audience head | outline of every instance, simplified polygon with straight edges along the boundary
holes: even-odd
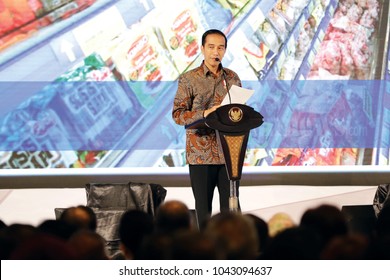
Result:
[[[59,219],[65,222],[71,226],[75,228],[75,230],[87,230],[96,231],[97,225],[97,219],[96,215],[92,209],[91,207],[80,205],[75,207],[70,207],[64,210]]]
[[[298,226],[293,226],[295,227],[290,227],[278,232],[270,241],[264,252],[261,257],[262,259],[273,260],[314,260],[319,259],[321,248],[321,239],[318,233],[314,230],[310,228]]]
[[[173,238],[172,234],[168,234],[160,232],[153,232],[153,233],[145,237],[140,247],[139,259],[146,260],[168,260],[172,259],[172,254]]]
[[[77,259],[76,254],[66,243],[66,241],[56,236],[49,234],[41,232],[35,234],[29,238],[20,243],[15,249],[10,256],[10,259],[15,260],[72,260]]]
[[[106,242],[103,237],[99,234],[93,231],[87,230],[80,230],[73,234],[67,242],[68,246],[74,250],[77,255],[77,259],[84,260],[107,260],[109,259],[107,250],[106,246]]]
[[[314,208],[307,209],[304,213],[301,218],[300,225],[307,227],[314,228],[321,236],[323,241],[323,245],[325,245],[334,237],[344,235],[348,233],[348,226],[346,218],[339,208],[336,207],[336,206],[324,204]]]
[[[122,215],[119,226],[119,236],[121,244],[120,247],[125,259],[138,259],[139,249],[145,237],[151,234],[154,230],[154,221],[152,215],[142,211],[134,209],[128,210]]]
[[[292,218],[287,213],[279,212],[277,213],[276,213],[270,218],[268,222],[269,236],[272,237],[276,236],[279,233],[284,230],[295,226],[295,224]]]
[[[256,229],[259,241],[258,243],[259,245],[258,251],[260,255],[264,250],[265,249],[270,238],[269,234],[269,230],[267,222],[266,222],[261,218],[253,214],[246,214],[243,216],[245,216],[252,220]]]
[[[348,234],[344,235],[336,236],[330,240],[322,251],[321,255],[321,259],[326,260],[362,260],[366,258],[368,249],[370,244],[369,237],[362,234],[355,233],[353,234]]]
[[[0,229],[0,259],[4,260],[9,258],[11,254],[19,244],[23,242],[33,236],[37,233],[37,229],[31,225],[15,223]]]
[[[214,260],[219,259],[223,256],[219,256],[216,247],[215,242],[207,235],[203,232],[196,230],[184,230],[176,233],[173,237],[172,242],[171,255],[171,259],[176,260]]]
[[[187,230],[191,228],[191,219],[190,212],[187,206],[183,202],[176,200],[172,200],[162,203],[157,210],[155,220],[156,230],[162,232],[168,233],[173,232],[180,230]]]
[[[222,258],[227,259],[256,259],[258,256],[258,237],[256,229],[252,221],[248,218],[239,213],[231,212],[221,212],[211,217],[204,231],[215,243],[216,241],[217,250],[222,253]]]
[[[74,232],[75,228],[64,221],[60,220],[49,219],[44,221],[36,228],[41,232],[43,232],[54,235],[65,240],[69,239]]]

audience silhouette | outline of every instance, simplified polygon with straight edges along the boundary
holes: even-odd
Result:
[[[32,236],[37,233],[37,229],[32,225],[22,224],[15,223],[4,227],[0,229],[0,256],[2,260],[9,259],[12,252],[22,243],[27,240]]]
[[[75,207],[70,207],[65,209],[60,216],[59,220],[63,221],[69,225],[75,228],[75,230],[85,229],[93,231],[96,231],[97,225],[97,218],[95,212],[90,207],[81,205],[79,205]]]
[[[277,213],[276,213],[269,219],[268,223],[269,233],[270,238],[275,236],[280,232],[288,228],[294,227],[296,225],[295,224],[293,220],[289,214],[281,212]]]
[[[66,241],[61,238],[54,235],[42,232],[37,232],[37,233],[24,240],[20,243],[15,248],[10,255],[10,260],[73,260],[77,259],[77,252],[67,245]]]
[[[369,235],[350,231],[344,213],[336,206],[324,204],[306,210],[301,217],[299,224],[295,224],[287,213],[275,213],[267,222],[260,217],[253,214],[237,212],[222,212],[212,215],[201,229],[195,226],[191,219],[191,212],[185,203],[178,200],[173,200],[160,203],[154,216],[141,210],[130,209],[123,212],[117,229],[120,240],[119,252],[111,253],[107,248],[107,242],[96,230],[98,222],[92,208],[81,205],[67,208],[56,220],[47,219],[37,226],[25,224],[6,224],[0,220],[0,259],[63,260],[69,259],[88,260],[185,260],[349,260],[359,260],[390,259],[390,207],[384,207],[377,217],[374,233]]]
[[[204,232],[214,240],[218,251],[222,254],[222,258],[231,260],[246,259],[256,259],[258,256],[259,238],[256,229],[252,220],[242,214],[234,212],[220,212],[210,218],[205,227]]]
[[[170,259],[177,260],[215,260],[223,258],[217,250],[215,242],[211,238],[211,237],[204,233],[196,230],[185,230],[175,233],[172,239],[171,254]]]
[[[180,201],[175,200],[171,200],[163,203],[158,207],[156,214],[155,221],[156,231],[163,233],[171,233],[175,232],[179,230],[189,230],[191,227],[191,220],[190,211],[186,204]]]
[[[318,260],[321,250],[321,239],[319,235],[315,230],[308,227],[300,226],[292,226],[279,231],[276,235],[271,238],[269,244],[265,249],[261,259],[276,260]]]
[[[37,229],[42,232],[54,235],[65,240],[68,240],[77,230],[77,228],[69,224],[62,220],[59,220],[49,219],[42,222],[42,223],[38,225]]]
[[[321,236],[322,244],[323,249],[334,237],[347,235],[348,231],[348,226],[346,218],[340,209],[335,206],[326,204],[323,204],[317,207],[308,209],[303,213],[301,218],[300,225],[314,229]]]
[[[256,229],[258,237],[258,253],[259,257],[263,254],[266,247],[270,239],[269,231],[269,227],[267,222],[261,218],[253,214],[244,214],[244,216],[245,216],[252,220]]]
[[[153,233],[145,237],[141,245],[140,246],[140,250],[139,259],[146,260],[168,260],[172,259],[172,254],[171,250],[173,243],[173,239],[171,235],[166,233],[158,232],[153,232]]]
[[[85,230],[80,230],[74,233],[69,239],[67,243],[71,249],[77,253],[77,259],[86,260],[107,260],[111,257],[109,257],[105,239],[100,235],[94,231],[83,229]]]
[[[186,236],[192,232],[192,227],[190,211],[186,204],[177,200],[170,200],[162,203],[157,209],[154,223],[155,225],[155,229],[152,235],[147,237],[143,243],[142,256],[139,258],[146,259],[174,259],[174,254],[181,255],[187,254],[189,258],[196,258],[195,252],[191,252],[192,248],[189,244],[183,244],[189,247],[179,249],[177,243],[183,243]],[[190,253],[194,254],[192,257]]]
[[[120,247],[120,251],[123,256],[118,255],[114,258],[121,259],[121,258],[128,259],[138,259],[139,249],[145,237],[151,234],[154,230],[154,221],[152,215],[141,210],[133,209],[129,209],[122,215],[119,226]]]
[[[356,233],[349,233],[351,234],[341,235],[337,236],[331,239],[322,251],[320,258],[326,260],[362,260],[366,258],[370,243],[369,237],[362,234]]]

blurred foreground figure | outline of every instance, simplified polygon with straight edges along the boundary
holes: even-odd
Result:
[[[258,237],[256,229],[251,219],[248,218],[239,213],[231,212],[221,212],[211,217],[205,228],[204,232],[216,243],[217,249],[222,255],[223,259],[235,260],[256,259],[258,258]]]

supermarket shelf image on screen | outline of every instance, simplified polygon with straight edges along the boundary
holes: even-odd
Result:
[[[390,95],[389,4],[387,0],[232,0],[150,0],[18,1],[16,6],[12,1],[4,0],[0,2],[0,153],[0,170],[29,169],[54,169],[138,167],[153,169],[163,167],[185,167],[185,128],[175,124],[172,118],[172,107],[179,75],[202,64],[201,37],[206,30],[213,28],[221,30],[227,35],[228,44],[222,66],[233,70],[241,77],[243,87],[255,91],[246,104],[262,114],[265,122],[250,132],[244,167],[317,166],[388,166],[390,162]]]

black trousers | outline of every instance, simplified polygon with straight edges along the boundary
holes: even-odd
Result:
[[[225,165],[189,165],[189,171],[192,189],[195,200],[195,207],[198,225],[201,230],[204,227],[205,223],[210,216],[212,211],[212,204],[215,187],[218,188],[219,195],[220,211],[229,211],[230,183]],[[238,195],[238,187],[237,189],[237,197]]]

